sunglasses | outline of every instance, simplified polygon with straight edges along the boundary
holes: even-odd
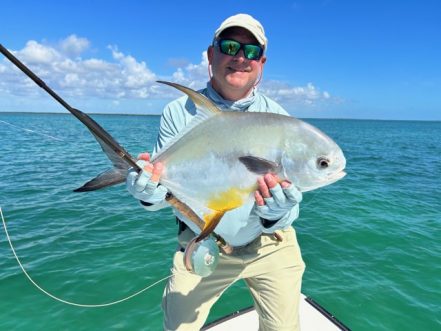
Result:
[[[244,44],[234,40],[226,39],[221,39],[219,40],[215,40],[213,44],[215,46],[219,46],[219,50],[224,54],[231,56],[235,56],[242,49],[245,57],[249,60],[259,60],[262,56],[264,51],[262,47],[258,45],[254,44]]]

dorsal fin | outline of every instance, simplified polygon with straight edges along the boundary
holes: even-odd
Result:
[[[223,112],[213,103],[210,100],[200,93],[191,89],[175,83],[168,82],[162,81],[157,81],[159,82],[176,88],[188,95],[191,100],[196,104],[197,112],[188,125],[183,128],[177,135],[168,140],[162,148],[155,154],[151,160],[151,162],[155,162],[159,160],[164,157],[167,153],[171,146],[172,146],[189,132],[202,123],[207,120],[219,115],[222,116]]]
[[[203,95],[189,88],[176,83],[169,82],[165,81],[156,81],[159,83],[165,84],[173,87],[179,90],[188,95],[195,104],[198,110],[208,116],[211,116],[222,111],[211,101]]]

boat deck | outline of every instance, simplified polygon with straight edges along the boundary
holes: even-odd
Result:
[[[300,308],[299,307],[301,331],[338,331],[340,330],[349,331],[351,330],[335,318],[335,317],[313,300],[307,297],[302,294]],[[225,317],[211,323],[202,328],[201,331],[242,331],[246,330],[253,331],[258,331],[258,316],[253,306],[245,309],[235,312]]]

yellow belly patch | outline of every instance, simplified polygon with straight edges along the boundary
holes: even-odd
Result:
[[[220,221],[224,214],[228,211],[239,207],[243,205],[250,193],[256,189],[258,185],[253,185],[247,189],[241,188],[232,187],[225,191],[215,194],[208,200],[207,207],[214,211],[208,214],[204,215],[203,219],[205,223],[204,227],[201,233],[198,238],[200,240],[204,238],[210,234],[215,228]]]
[[[225,212],[236,208],[242,205],[245,201],[252,189],[246,189],[240,188],[232,187],[227,190],[216,194],[208,200],[207,207],[213,210],[220,212]]]

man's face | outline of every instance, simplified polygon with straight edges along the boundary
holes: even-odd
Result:
[[[249,60],[245,57],[242,49],[234,56],[232,56],[221,53],[218,46],[210,46],[208,50],[208,60],[212,67],[212,72],[213,76],[211,82],[214,89],[226,99],[231,100],[237,100],[246,96],[250,93],[260,74],[266,59],[264,55],[258,60]],[[258,44],[255,38],[248,30],[241,28],[229,28],[221,35],[222,39],[231,39],[246,44]]]

